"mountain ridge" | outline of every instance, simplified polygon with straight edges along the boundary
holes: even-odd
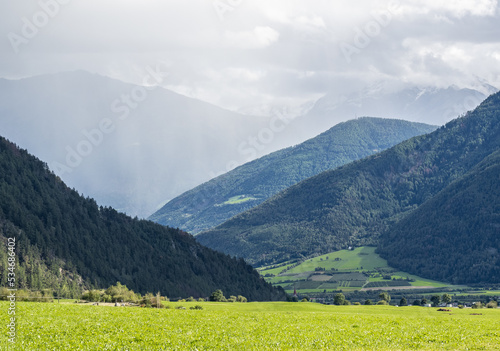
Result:
[[[345,248],[349,246],[377,245],[380,236],[396,223],[456,180],[460,179],[471,169],[499,148],[500,93],[491,96],[473,111],[448,123],[432,133],[412,138],[378,154],[317,175],[287,189],[255,208],[237,216],[214,229],[198,235],[197,240],[209,246],[225,252],[240,255],[256,266]]]
[[[286,121],[285,128],[273,129],[272,124],[278,116],[259,117],[242,115],[177,93],[154,84],[154,77],[163,86],[167,85],[169,76],[163,77],[161,64],[157,67],[145,67],[141,73],[150,78],[143,87],[85,71],[65,72],[24,78],[16,80],[0,79],[0,124],[3,136],[34,153],[37,157],[48,162],[53,170],[69,185],[94,198],[100,205],[109,206],[133,216],[145,217],[150,215],[170,200],[214,177],[252,159],[306,140],[323,132],[339,122],[363,115],[403,118],[404,109],[388,115],[387,108],[395,104],[383,90],[374,100],[387,109],[353,113],[351,107],[359,102],[359,94],[364,102],[368,93],[346,95],[345,108],[338,110],[325,109],[321,101],[317,101],[314,112],[293,119],[287,109],[275,112]],[[466,90],[457,89],[447,92],[442,89],[433,93],[437,96],[446,96],[442,110],[472,108]],[[249,138],[259,138],[257,146],[250,145]],[[340,97],[327,94],[322,100],[335,99]],[[416,120],[430,116],[421,113]],[[431,125],[439,123],[431,118]]]
[[[330,92],[318,100],[302,121],[297,123],[299,128],[304,128],[307,123],[314,125],[316,132],[326,129],[329,125],[357,117],[367,115],[388,118],[396,118],[435,125],[443,125],[455,117],[475,108],[488,96],[484,94],[487,90],[490,94],[499,91],[494,87],[483,84],[476,89],[451,86],[446,88],[422,87],[401,83],[395,84],[388,82],[381,82],[373,86],[369,86],[354,93],[347,94]]]
[[[414,122],[368,117],[363,117],[358,119],[340,123],[314,138],[298,145],[280,150],[250,162],[193,189],[175,198],[154,214],[148,218],[161,224],[180,228],[195,234],[215,226],[243,211],[256,206],[278,192],[298,182],[321,172],[369,155],[416,135],[423,134],[435,130],[437,127]]]

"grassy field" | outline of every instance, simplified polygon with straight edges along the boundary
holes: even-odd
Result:
[[[384,268],[389,268],[387,261],[383,259],[377,254],[375,254],[375,247],[360,247],[353,250],[342,250],[316,257],[305,261],[300,265],[290,270],[289,273],[296,273],[308,271],[313,271],[317,267],[325,268],[327,270],[334,268],[340,271],[357,271],[362,270],[366,271]]]
[[[129,307],[110,307],[68,304],[19,302],[16,315],[18,319],[16,350],[328,350],[497,350],[500,343],[500,309],[453,309],[449,312],[438,312],[436,308],[412,307],[399,308],[388,306],[331,306],[309,303],[169,303],[170,307],[185,306],[187,310],[171,309],[148,309]],[[0,350],[8,350],[6,331],[8,304],[0,302],[0,321],[4,331],[0,337]],[[190,310],[189,306],[202,305],[203,310]]]
[[[245,195],[240,195],[232,197],[222,204],[226,205],[230,204],[229,205],[242,203],[248,201],[256,200],[256,198],[250,196],[248,197]]]
[[[292,293],[294,288],[300,293],[318,293],[335,290],[352,291],[375,287],[393,288],[402,287],[406,289],[410,286],[417,288],[425,287],[430,289],[435,288],[449,287],[448,284],[423,278],[403,272],[398,271],[388,265],[386,260],[377,255],[374,247],[359,247],[352,250],[341,250],[306,260],[298,264],[290,262],[278,267],[263,267],[258,269],[268,282],[284,287],[287,292]],[[389,275],[391,280],[384,279],[384,275]],[[324,271],[315,271],[320,268]]]

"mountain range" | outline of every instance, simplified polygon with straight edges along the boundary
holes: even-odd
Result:
[[[303,129],[307,123],[309,133],[320,133],[334,124],[361,116],[372,116],[388,118],[395,118],[435,125],[443,125],[457,116],[475,108],[489,95],[495,93],[499,89],[487,84],[480,84],[476,89],[452,87],[442,88],[409,85],[405,83],[396,84],[387,82],[380,82],[353,93],[345,94],[331,92],[319,99],[307,113],[298,127]]]
[[[236,216],[219,226],[198,235],[197,240],[210,247],[245,259],[255,265],[264,265],[356,246],[379,245],[380,253],[395,267],[400,267],[411,273],[419,272],[424,266],[428,277],[444,278],[459,283],[479,282],[500,282],[497,273],[500,262],[498,239],[500,227],[498,215],[498,196],[499,181],[497,155],[500,145],[500,93],[492,95],[473,111],[453,120],[432,133],[412,138],[382,152],[333,170],[323,172],[286,189],[260,205]],[[463,270],[464,265],[454,264],[460,259],[475,268]],[[485,188],[478,192],[474,191],[484,184]]]
[[[203,183],[238,166],[270,153],[299,143],[316,136],[341,122],[360,116],[391,117],[438,125],[467,110],[475,107],[486,96],[478,91],[454,88],[442,89],[408,86],[395,88],[385,84],[370,87],[357,94],[328,94],[316,102],[312,102],[298,112],[282,109],[270,109],[269,113],[278,113],[280,118],[273,116],[249,116],[223,109],[196,99],[186,97],[161,87],[167,85],[168,77],[162,76],[161,67],[151,67],[144,72],[144,85],[136,85],[82,71],[66,72],[14,80],[0,79],[0,132],[4,136],[48,163],[52,170],[70,186],[95,199],[100,205],[109,206],[133,216],[148,217],[170,200]]]
[[[209,181],[173,199],[149,218],[161,224],[179,228],[194,234],[217,226],[235,215],[258,205],[277,193],[305,179],[325,171],[378,152],[414,136],[434,131],[437,127],[424,124],[393,119],[369,118],[360,118],[349,122],[340,123],[318,136],[298,145],[277,151],[241,166]]]

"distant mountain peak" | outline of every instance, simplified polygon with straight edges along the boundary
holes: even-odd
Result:
[[[418,86],[402,82],[384,82],[376,83],[356,92],[348,94],[340,93],[329,93],[318,100],[314,106],[302,120],[305,129],[306,125],[315,126],[314,131],[318,132],[330,125],[360,116],[373,116],[402,119],[436,125],[442,125],[454,118],[478,106],[487,96],[481,91],[468,88],[460,88],[456,86],[450,86],[443,88],[428,86]],[[483,86],[483,91],[497,90],[492,86]]]

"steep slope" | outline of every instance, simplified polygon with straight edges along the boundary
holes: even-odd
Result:
[[[487,156],[498,150],[500,143],[500,93],[491,96],[472,112],[447,124],[430,134],[413,138],[379,154],[352,163],[335,170],[324,172],[287,189],[259,206],[235,217],[214,229],[200,234],[197,238],[200,242],[227,253],[236,254],[255,264],[281,261],[289,258],[324,253],[349,246],[376,245],[381,234],[393,224],[415,209],[454,181],[459,179]]]
[[[15,236],[20,264],[30,258],[22,254],[26,247],[35,246],[47,263],[58,261],[64,262],[63,267],[55,265],[54,269],[63,268],[80,275],[89,284],[100,287],[108,286],[118,281],[139,292],[158,292],[172,297],[181,296],[208,296],[214,289],[222,289],[227,294],[242,294],[253,300],[266,300],[283,298],[283,293],[275,290],[261,279],[256,271],[244,262],[209,249],[196,242],[192,236],[184,232],[143,220],[133,219],[110,208],[98,207],[93,199],[81,197],[76,191],[70,189],[41,162],[1,137],[0,142],[0,223],[3,228],[10,228],[9,232],[1,231],[2,236]],[[2,261],[0,281],[5,281],[4,276],[8,272]],[[17,283],[29,287],[33,287],[30,279],[21,280]]]
[[[48,163],[50,167],[65,183],[94,198],[99,204],[109,206],[133,216],[145,217],[150,215],[168,200],[212,178],[216,174],[227,169],[227,164],[230,160],[242,164],[247,161],[248,155],[238,153],[238,146],[251,135],[257,135],[259,131],[268,126],[268,119],[240,115],[197,100],[186,97],[160,87],[142,87],[82,71],[77,71],[12,80],[0,79],[0,129],[3,136],[14,142]],[[148,82],[156,81],[151,77]]]
[[[381,237],[379,252],[392,265],[408,272],[418,272],[428,277],[459,283],[500,283],[500,151],[497,151],[484,160],[464,176],[451,184],[395,225],[390,228],[389,232]]]
[[[299,145],[278,151],[248,163],[195,188],[172,200],[149,218],[161,224],[180,228],[194,234],[215,227],[235,215],[258,205],[280,191],[305,179],[327,170],[367,156],[392,146],[406,139],[433,131],[438,127],[392,119],[368,118],[361,118],[336,125],[322,134]]]

